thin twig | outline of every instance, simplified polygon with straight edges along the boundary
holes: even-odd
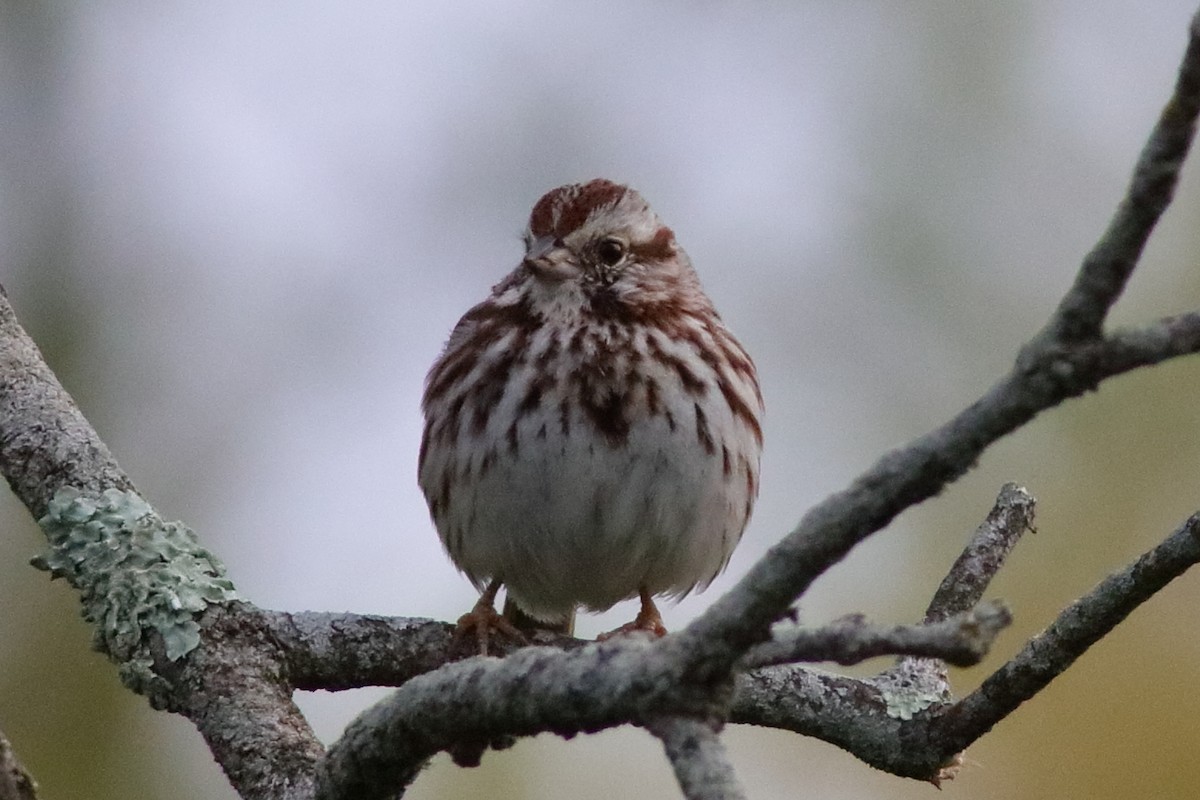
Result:
[[[1011,623],[1011,614],[1001,602],[983,603],[971,611],[929,624],[884,626],[872,625],[861,615],[848,616],[815,630],[792,630],[750,650],[741,665],[749,669],[788,663],[830,661],[845,665],[856,664],[873,657],[892,655],[909,655],[940,659],[956,666],[971,666],[978,663],[987,653],[999,632]]]
[[[791,665],[752,671],[738,677],[729,721],[780,728],[833,743],[875,767],[893,774],[927,780],[944,779],[943,769],[960,761],[958,754],[1069,667],[1086,649],[1106,635],[1139,605],[1200,560],[1200,517],[1198,513],[1154,548],[1062,612],[1053,625],[1033,640],[1013,659],[984,681],[978,690],[958,702],[942,705],[938,700],[939,686],[919,675],[919,694],[929,702],[924,713],[913,713],[895,693],[896,682],[831,675]]]
[[[935,622],[966,611],[978,604],[991,581],[1003,565],[1012,549],[1026,531],[1033,529],[1035,499],[1017,484],[1009,483],[1002,487],[992,510],[976,530],[970,541],[949,571],[931,600],[925,616],[925,622]]]
[[[941,714],[934,726],[934,735],[945,750],[961,750],[984,734],[1021,704],[1036,694],[1074,663],[1085,651],[1106,635],[1140,605],[1200,560],[1200,517],[1199,513],[1190,518],[1165,540],[1124,569],[1104,580],[1090,592],[1064,610],[1046,631],[1030,640],[1018,655],[985,680],[978,689]]]
[[[1059,342],[1074,342],[1098,337],[1109,309],[1119,296],[1133,271],[1152,230],[1172,199],[1180,171],[1193,139],[1197,114],[1200,109],[1200,14],[1191,23],[1189,44],[1181,65],[1175,88],[1140,156],[1126,195],[1101,239],[1086,257],[1074,284],[1062,300],[1044,331],[1045,338]]]

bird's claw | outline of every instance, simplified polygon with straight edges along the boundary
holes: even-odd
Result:
[[[457,620],[454,635],[455,642],[460,642],[473,635],[480,655],[487,655],[489,641],[495,633],[519,643],[525,643],[527,637],[508,620],[498,613],[492,605],[481,600],[472,609]]]

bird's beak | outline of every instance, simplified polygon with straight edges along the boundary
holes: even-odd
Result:
[[[545,280],[557,282],[579,275],[580,269],[571,252],[560,240],[550,236],[536,238],[531,244],[524,260],[526,267],[537,277]]]

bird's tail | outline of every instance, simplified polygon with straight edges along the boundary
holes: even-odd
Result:
[[[549,622],[535,618],[523,611],[510,597],[506,597],[502,616],[524,633],[533,633],[537,631],[545,631],[570,636],[574,636],[575,610],[573,608],[564,619],[559,621]]]

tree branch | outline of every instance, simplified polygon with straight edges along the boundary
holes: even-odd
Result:
[[[1042,689],[1070,666],[1089,648],[1106,635],[1135,609],[1200,560],[1200,512],[1190,518],[1165,540],[1124,569],[1104,580],[1091,591],[1064,610],[1047,630],[1030,640],[1019,654],[988,678],[976,691],[939,715],[931,733],[945,750],[961,750],[987,732],[998,722]]]
[[[321,800],[372,800],[387,797],[408,785],[424,762],[437,752],[476,743],[468,762],[475,763],[483,747],[495,740],[550,731],[566,737],[628,723],[641,724],[666,714],[721,720],[731,687],[696,685],[679,672],[680,657],[672,645],[672,636],[654,643],[638,635],[589,644],[570,653],[547,647],[526,647],[505,658],[473,657],[412,679],[391,696],[360,715],[331,748],[319,770],[317,797]]]
[[[451,660],[454,626],[448,623],[426,619],[394,618],[366,615],[307,612],[296,613],[264,612],[273,638],[279,645],[287,664],[288,679],[295,689],[336,691],[367,686],[399,686],[413,677],[434,670]]]
[[[273,635],[271,615],[245,602],[211,606],[200,618],[203,645],[176,661],[169,661],[160,650],[153,666],[167,687],[151,700],[161,707],[185,716],[194,723],[237,792],[247,800],[298,800],[312,798],[315,767],[325,750],[293,700],[283,655]]]
[[[195,723],[236,789],[246,798],[289,798],[311,786],[312,765],[324,750],[291,699],[291,687],[279,682],[278,650],[254,607],[247,604],[212,605],[199,619],[198,634],[204,645],[179,655],[143,613],[146,607],[170,609],[192,585],[141,583],[136,594],[109,591],[119,575],[150,575],[148,559],[158,547],[177,554],[186,537],[159,541],[156,532],[136,528],[146,517],[130,521],[99,509],[107,491],[127,502],[142,502],[147,514],[162,522],[138,496],[131,482],[44,361],[38,349],[20,325],[6,295],[0,292],[0,468],[16,495],[39,521],[46,523],[52,500],[69,488],[92,503],[77,518],[85,527],[70,531],[66,519],[58,519],[70,557],[55,561],[56,570],[76,566],[83,577],[72,576],[73,584],[113,613],[96,622],[96,644],[118,663],[127,685],[148,695],[152,705],[183,713]],[[135,552],[137,565],[111,556],[140,543],[147,546]],[[181,609],[180,622],[195,626],[192,610]],[[66,517],[79,511],[69,502],[61,510]],[[105,553],[105,559],[92,559],[92,553]]]
[[[676,716],[647,721],[647,729],[662,741],[666,755],[671,764],[684,796],[688,800],[743,800],[745,794],[737,778],[714,723]]]
[[[907,655],[939,659],[960,667],[976,665],[986,655],[999,632],[1011,624],[1011,614],[1001,602],[984,603],[974,609],[933,623],[909,625],[881,626],[869,624],[862,615],[851,615],[815,630],[798,629],[777,635],[776,640],[753,647],[741,663],[742,667],[749,669],[799,662],[831,661],[844,665],[856,664],[873,657],[892,655]]]
[[[928,658],[908,659],[874,678],[860,679],[824,674],[794,666],[761,668],[770,664],[795,660],[811,645],[815,652],[835,661],[841,652],[851,664],[857,657],[902,652],[901,646],[913,645],[909,654],[974,663],[980,659],[998,632],[1010,622],[1007,610],[999,603],[985,604],[972,611],[947,617],[947,613],[976,604],[1022,534],[1031,528],[1036,502],[1025,490],[1011,483],[1001,488],[995,504],[946,575],[926,614],[936,622],[878,630],[854,618],[811,632],[797,631],[751,649],[741,666],[758,668],[737,678],[729,720],[790,730],[835,744],[873,766],[895,774],[940,782],[959,761],[956,750],[929,747],[925,730],[932,710],[949,704],[949,687],[941,664]],[[890,641],[874,652],[871,636],[896,632],[903,641]],[[955,652],[956,643],[970,649],[970,641],[979,647],[975,652]],[[837,638],[842,627],[854,632],[848,642]]]
[[[1103,236],[1086,257],[1073,285],[1063,299],[1040,337],[1049,342],[1069,343],[1098,338],[1108,311],[1119,296],[1137,264],[1149,236],[1173,197],[1179,174],[1194,137],[1197,113],[1200,108],[1200,15],[1192,19],[1189,41],[1179,72],[1175,88],[1139,158],[1126,194]]]
[[[1064,610],[1045,632],[1031,640],[1017,656],[986,679],[976,691],[956,703],[941,695],[939,682],[924,674],[908,675],[897,681],[893,671],[868,680],[818,673],[795,666],[760,669],[738,678],[729,721],[787,729],[835,744],[875,767],[897,775],[936,781],[945,778],[944,769],[959,762],[958,754],[1069,667],[1090,646],[1101,639],[1138,606],[1200,560],[1200,513],[1196,514],[1160,544]]]
[[[4,291],[0,286],[0,465],[13,492],[36,519],[42,518],[55,491],[67,484],[97,493],[109,488],[132,491],[133,485],[45,362],[38,348],[20,325]]]
[[[1102,379],[1182,354],[1200,352],[1200,315],[1188,314],[1161,321],[1158,325],[1105,339],[1086,337],[1087,330],[1101,323],[1122,286],[1145,240],[1170,201],[1200,110],[1200,15],[1193,18],[1178,82],[1136,168],[1127,197],[1120,203],[1114,221],[1081,267],[1075,283],[1049,325],[1023,348],[1011,373],[944,426],[883,457],[847,489],[833,495],[807,512],[793,531],[756,563],[738,583],[685,630],[696,669],[723,673],[753,645],[768,638],[770,625],[782,617],[813,581],[868,536],[885,526],[901,511],[932,496],[969,469],[987,446],[1031,420],[1037,413],[1094,388]]]
[[[927,623],[937,622],[967,611],[979,603],[990,582],[1002,567],[1012,549],[1026,531],[1032,531],[1036,501],[1022,488],[1011,482],[1003,486],[992,510],[976,530],[967,546],[946,575],[928,606],[925,619]]]

